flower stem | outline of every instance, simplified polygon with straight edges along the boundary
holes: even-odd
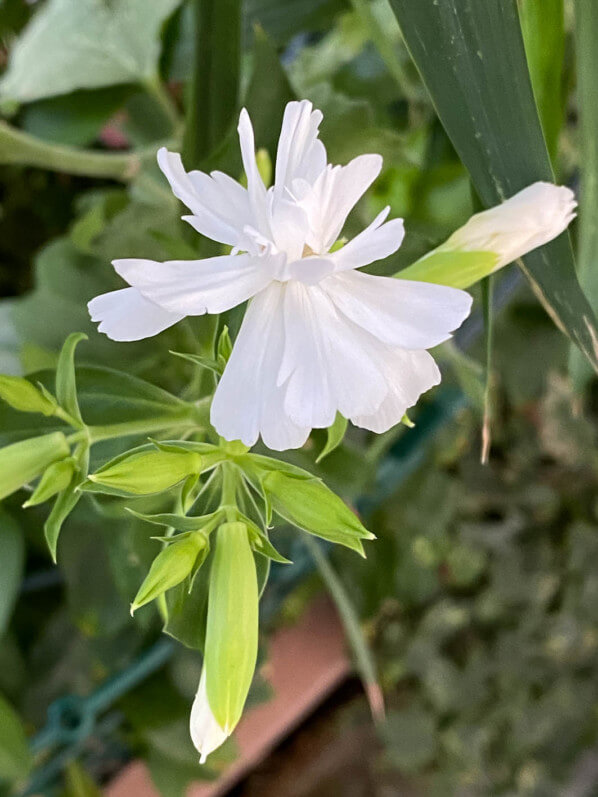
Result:
[[[229,462],[225,462],[221,464],[222,474],[222,505],[226,508],[227,521],[233,522],[237,519],[236,510],[237,500],[236,496],[237,492],[237,473],[235,465]]]
[[[155,156],[155,147],[128,153],[112,153],[88,150],[47,142],[13,127],[4,121],[0,121],[0,164],[17,164],[38,167],[49,170],[92,177],[109,178],[126,182],[132,179],[139,172],[143,159]]]

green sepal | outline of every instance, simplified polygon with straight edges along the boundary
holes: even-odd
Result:
[[[163,513],[150,515],[137,512],[127,506],[126,511],[138,518],[151,523],[175,529],[184,532],[193,532],[201,530],[206,534],[210,532],[218,523],[223,517],[223,512],[220,510],[207,515],[195,517],[168,513]]]
[[[233,347],[229,332],[228,326],[225,325],[222,330],[218,339],[216,349],[217,361],[223,371],[232,353]]]
[[[179,357],[203,368],[207,368],[219,376],[222,375],[224,368],[223,364],[209,357],[190,353],[171,351],[169,353],[175,356]]]
[[[49,397],[25,378],[16,376],[0,375],[0,398],[18,411],[38,413],[48,416],[54,415],[57,407],[57,402],[53,397]]]
[[[215,553],[211,568],[204,663],[208,701],[213,715],[222,728],[229,732],[235,727],[241,716],[254,673],[257,659],[258,637],[258,588],[255,562],[249,539],[247,526],[240,522],[228,522],[218,528]]]
[[[337,448],[343,441],[348,425],[348,420],[338,413],[338,411],[334,422],[327,430],[327,441],[324,447],[316,459],[316,463],[320,462]]]
[[[154,560],[149,571],[131,605],[131,616],[139,608],[154,600],[165,592],[183,581],[194,571],[199,558],[201,559],[200,564],[204,561],[209,551],[207,538],[200,532],[196,532],[181,539],[177,539],[162,550]]]
[[[82,419],[77,396],[76,380],[74,362],[75,351],[77,344],[83,340],[87,340],[87,335],[83,333],[72,333],[65,341],[59,356],[56,372],[56,396],[58,403],[71,419],[80,424],[82,423]]]
[[[250,542],[253,550],[257,553],[279,563],[286,564],[292,564],[292,561],[288,559],[278,552],[271,542],[266,532],[250,519],[241,513],[239,513],[239,520],[247,525]]]
[[[0,499],[4,498],[30,482],[54,462],[69,456],[70,450],[67,440],[62,432],[55,432],[40,436],[17,442],[0,449]]]
[[[77,468],[77,464],[74,457],[69,457],[53,463],[44,471],[39,482],[30,498],[23,504],[23,508],[27,508],[45,502],[58,493],[67,488],[70,483]]]
[[[411,265],[394,275],[395,278],[427,282],[462,289],[468,288],[480,281],[496,270],[499,262],[499,255],[489,251],[444,251],[440,248],[426,255]]]

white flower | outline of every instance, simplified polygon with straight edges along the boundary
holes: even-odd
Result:
[[[260,435],[270,449],[281,450],[302,446],[312,429],[330,427],[338,411],[357,425],[380,433],[398,423],[423,392],[440,382],[440,373],[428,349],[446,340],[470,312],[471,298],[464,291],[433,284],[372,276],[355,270],[395,253],[405,233],[402,219],[385,222],[389,207],[343,248],[331,251],[352,208],[380,173],[383,159],[375,154],[360,155],[345,166],[327,166],[325,148],[317,137],[322,114],[306,101],[287,104],[277,152],[274,186],[266,190],[256,166],[253,130],[246,110],[240,112],[239,135],[248,189],[222,173],[185,172],[179,155],[160,149],[157,159],[175,194],[193,213],[184,217],[200,234],[232,247],[232,254],[198,261],[172,261],[161,263],[138,259],[116,260],[113,267],[132,287],[97,297],[89,303],[90,312],[102,331],[115,340],[135,340],[154,335],[188,315],[222,312],[251,299],[232,353],[211,405],[211,421],[221,436],[253,446]]]
[[[212,713],[208,699],[206,685],[206,672],[204,667],[201,674],[198,690],[193,703],[190,716],[190,733],[193,744],[200,754],[200,764],[205,763],[208,755],[223,744],[233,730],[223,730]]]
[[[465,225],[454,233],[437,251],[491,251],[499,255],[496,270],[516,260],[532,250],[547,243],[561,234],[575,217],[576,200],[574,194],[569,188],[538,181],[497,206],[472,216]]]

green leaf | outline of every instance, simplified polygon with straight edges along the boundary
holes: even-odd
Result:
[[[64,344],[60,354],[56,371],[56,395],[59,405],[76,421],[81,423],[82,419],[78,401],[74,361],[75,349],[79,342],[88,338],[84,333],[71,333]]]
[[[492,273],[496,268],[499,258],[494,252],[453,252],[433,251],[411,265],[395,274],[396,278],[439,284],[457,288],[465,289],[470,287]]]
[[[44,502],[55,495],[68,487],[74,475],[76,468],[76,461],[72,456],[52,464],[44,471],[39,482],[30,498],[23,504],[23,508],[31,507]]]
[[[348,420],[339,413],[337,413],[334,423],[327,430],[327,442],[316,460],[316,464],[320,462],[337,448],[342,442],[348,426]]]
[[[112,0],[108,3],[91,0],[48,0],[36,13],[12,48],[9,65],[0,83],[0,97],[21,103],[70,92],[76,89],[91,88],[127,83],[142,83],[150,81],[156,74],[160,48],[159,36],[161,25],[180,3],[180,0],[154,0],[149,6],[146,0]]]
[[[246,525],[240,522],[224,523],[218,530],[215,555],[211,568],[204,665],[206,673],[206,686],[209,704],[215,718],[223,729],[231,731],[240,719],[256,666],[258,642],[258,588],[255,564]]]
[[[66,768],[65,773],[65,792],[64,797],[102,797],[102,793],[99,788],[90,776],[80,764],[76,761],[72,761]]]
[[[461,159],[470,172],[476,190],[485,207],[491,207],[537,180],[553,182],[554,178],[540,123],[529,76],[519,21],[516,0],[391,0],[406,43],[428,89],[440,118]],[[522,268],[551,317],[581,349],[594,367],[598,368],[596,319],[577,281],[571,243],[564,233],[551,243],[527,255],[522,262]]]
[[[183,159],[187,168],[197,168],[206,157],[220,145],[236,120],[238,108],[241,48],[241,0],[193,0],[194,20],[194,58],[189,105],[186,116],[186,127],[183,142]]]
[[[565,52],[564,0],[520,0],[519,7],[520,18],[531,79],[549,153],[554,163],[558,148],[558,139],[564,118],[563,72]]]
[[[0,694],[0,779],[6,779],[12,781],[21,780],[27,776],[33,766],[33,757],[29,750],[27,739],[23,725],[17,714],[4,698]]]
[[[60,431],[17,442],[0,449],[0,499],[6,497],[34,479],[50,464],[66,457],[70,454],[70,448],[64,435]]]
[[[208,538],[199,531],[182,539],[174,541],[162,550],[154,560],[149,572],[137,593],[131,606],[131,614],[133,615],[135,611],[186,579],[195,569],[197,564],[202,564],[209,551]]]
[[[58,540],[63,524],[80,500],[82,493],[77,489],[80,482],[80,477],[75,473],[71,482],[63,492],[59,493],[55,501],[49,516],[44,525],[44,533],[46,541],[54,563],[56,563],[57,557],[57,548]]]
[[[576,20],[577,86],[578,95],[577,106],[580,115],[581,149],[579,161],[582,199],[579,211],[578,236],[578,272],[580,281],[594,309],[598,308],[598,238],[598,85],[596,78],[598,71],[598,5],[592,0],[576,0],[575,9]],[[582,389],[591,377],[591,369],[577,350],[572,349],[570,357],[570,371],[573,382],[577,389]]]
[[[0,558],[0,581],[2,588],[0,595],[0,637],[4,636],[20,588],[23,571],[25,552],[24,538],[23,533],[12,517],[0,508],[0,547],[2,554]]]
[[[184,645],[195,650],[203,650],[205,638],[208,600],[209,578],[210,569],[205,562],[194,578],[189,577],[183,582],[167,592],[165,598],[166,617],[163,631],[176,639]]]

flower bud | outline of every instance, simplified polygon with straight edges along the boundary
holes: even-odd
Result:
[[[70,483],[76,468],[75,460],[71,457],[52,463],[43,473],[39,483],[31,496],[23,505],[24,509],[44,502],[67,487]]]
[[[53,415],[56,409],[57,405],[48,394],[44,395],[39,389],[26,379],[20,377],[4,375],[0,375],[0,398],[17,410],[25,412],[31,412],[40,413],[47,416]]]
[[[376,538],[362,524],[354,512],[334,493],[318,479],[299,476],[279,470],[273,470],[262,478],[263,489],[275,512],[294,525],[331,542],[343,545],[364,556],[362,541]]]
[[[190,718],[190,733],[193,744],[200,753],[200,764],[205,763],[208,755],[223,744],[230,734],[223,730],[213,715],[208,699],[206,688],[206,671],[205,666],[202,671],[197,693],[192,706]]]
[[[228,522],[218,528],[215,554],[211,569],[210,578],[204,665],[206,677],[206,692],[210,709],[219,727],[229,736],[240,719],[255,670],[258,644],[258,587],[255,563],[250,544],[247,526],[241,522]],[[203,757],[206,753],[203,748],[198,748]]]
[[[180,583],[199,565],[203,562],[208,551],[208,541],[202,532],[188,534],[178,542],[176,538],[163,549],[154,560],[147,576],[141,586],[131,606],[131,616],[140,607],[150,602],[169,589]]]
[[[34,479],[52,463],[65,458],[71,453],[64,433],[58,432],[49,434],[14,443],[0,450],[0,499],[10,495],[21,487]]]
[[[93,483],[110,489],[106,491],[136,495],[145,495],[163,491],[177,484],[190,475],[201,471],[201,455],[192,451],[183,451],[147,450],[119,457],[108,463],[95,473],[90,475],[89,480]]]
[[[501,268],[560,235],[574,218],[577,205],[573,192],[568,188],[543,182],[538,182],[529,186],[501,204],[488,210],[475,214],[436,251],[492,251],[499,257],[494,269]]]

